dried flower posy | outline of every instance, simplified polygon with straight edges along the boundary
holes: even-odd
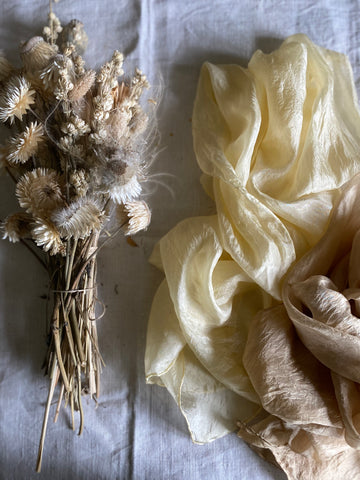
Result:
[[[118,222],[115,232],[122,228],[125,234],[133,234],[147,227],[150,221],[150,211],[146,203],[141,199],[142,183],[146,178],[146,164],[141,155],[145,143],[144,134],[148,119],[139,102],[143,89],[149,87],[146,78],[138,69],[130,81],[118,81],[123,75],[123,55],[116,50],[111,60],[97,72],[86,68],[81,54],[86,46],[87,38],[81,23],[74,20],[63,28],[54,13],[50,9],[49,24],[44,30],[44,37],[35,37],[21,46],[22,68],[16,68],[0,55],[0,120],[11,128],[11,136],[2,149],[1,164],[16,182],[16,194],[22,211],[8,216],[3,223],[3,236],[13,242],[21,241],[34,253],[48,270],[54,305],[49,325],[50,344],[44,366],[51,379],[38,456],[37,471],[41,468],[42,454],[50,406],[57,384],[60,390],[55,419],[63,402],[70,404],[73,427],[75,410],[80,412],[80,434],[83,428],[83,415],[81,395],[85,393],[96,399],[99,394],[99,378],[102,362],[98,347],[95,317],[96,279],[96,255],[99,249],[99,239],[113,211]],[[35,246],[41,247],[46,254],[43,258],[36,252]]]

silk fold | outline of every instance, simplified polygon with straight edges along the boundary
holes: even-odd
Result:
[[[352,235],[359,227],[345,213],[351,210],[344,198],[355,198],[356,183],[348,190],[343,186],[360,171],[360,116],[351,68],[346,56],[315,45],[303,34],[287,38],[278,50],[270,54],[255,52],[248,66],[204,64],[201,70],[193,114],[193,134],[195,155],[202,172],[202,184],[216,204],[216,215],[183,220],[159,241],[151,257],[152,263],[163,270],[165,277],[154,298],[149,321],[145,359],[146,381],[167,387],[184,414],[193,440],[200,443],[211,441],[235,429],[240,421],[240,435],[261,452],[270,451],[273,459],[293,478],[333,478],[303,476],[286,465],[306,451],[306,476],[314,471],[314,452],[332,451],[354,461],[359,440],[358,373],[360,339],[355,308],[360,308],[359,279],[353,266],[360,257],[360,249],[351,250]],[[345,240],[340,233],[348,226],[351,231]],[[263,411],[263,420],[250,423]],[[339,359],[339,348],[346,350]]]

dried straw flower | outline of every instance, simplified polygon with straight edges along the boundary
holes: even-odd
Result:
[[[5,220],[2,225],[3,235],[3,239],[7,238],[12,242],[18,242],[20,239],[29,237],[31,232],[32,216],[27,213],[20,212],[8,216]]]
[[[36,122],[31,122],[29,126],[20,134],[10,139],[7,146],[8,153],[7,155],[7,159],[9,163],[26,163],[38,150],[38,146],[41,141],[43,141],[44,137],[43,127]]]
[[[15,117],[22,121],[23,116],[34,102],[35,90],[32,90],[29,82],[23,76],[12,78],[6,85],[5,90],[0,97],[0,120],[4,122],[9,120],[11,125],[14,121]]]
[[[66,248],[60,237],[60,235],[54,224],[48,220],[38,217],[36,217],[33,226],[31,233],[32,237],[35,242],[37,246],[42,247],[45,252],[49,252],[50,255],[54,255],[61,254],[63,257],[66,253]]]
[[[118,207],[117,216],[118,214],[118,221],[121,225],[127,222],[123,228],[125,235],[131,235],[135,234],[140,231],[147,229],[150,223],[151,219],[151,212],[146,202],[141,200],[127,203]]]
[[[91,232],[100,230],[101,227],[105,218],[105,215],[102,208],[96,199],[89,197],[80,197],[79,199],[71,203],[69,206],[55,212],[53,214],[51,218],[53,222],[59,230],[61,237],[68,239],[72,237],[77,238],[85,238],[90,235]]]
[[[110,198],[117,204],[123,204],[129,202],[134,199],[138,197],[141,193],[142,189],[136,174],[134,174],[129,178],[124,180],[123,184],[117,184],[112,187],[109,191]]]
[[[118,148],[108,161],[103,165],[98,166],[96,173],[93,178],[100,178],[100,183],[99,188],[110,196],[111,200],[117,204],[126,203],[135,199],[141,195],[142,189],[140,182],[144,177],[144,168],[141,162],[141,158],[139,154],[136,150],[132,150],[127,144],[121,148]]]
[[[20,56],[24,66],[26,70],[32,73],[35,71],[43,69],[44,67],[48,65],[52,57],[56,55],[57,51],[55,47],[44,41],[43,37],[37,36],[32,38],[22,45],[20,51]]]
[[[61,186],[61,181],[59,173],[54,170],[45,168],[38,168],[25,174],[19,181],[16,189],[16,193],[21,207],[25,208],[28,213],[43,217],[48,217],[54,210],[59,208],[65,203]]]

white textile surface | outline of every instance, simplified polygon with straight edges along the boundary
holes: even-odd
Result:
[[[124,238],[119,238],[99,254],[99,296],[106,305],[106,315],[98,323],[101,351],[106,363],[102,378],[102,392],[97,409],[91,400],[85,401],[85,430],[80,438],[69,428],[69,409],[62,412],[56,425],[49,421],[41,475],[34,472],[48,384],[40,369],[46,349],[45,327],[47,279],[40,266],[20,244],[0,243],[0,479],[119,479],[123,480],[200,479],[214,480],[233,479],[285,479],[284,474],[258,457],[234,433],[207,445],[193,445],[185,421],[175,403],[165,389],[145,384],[143,363],[147,323],[152,299],[163,275],[146,261],[155,243],[180,220],[186,217],[213,213],[213,205],[202,190],[192,145],[191,124],[192,107],[200,68],[205,60],[215,63],[236,63],[245,66],[256,48],[268,52],[278,47],[286,36],[299,32],[307,34],[316,44],[348,54],[357,80],[360,73],[360,3],[356,0],[238,0],[61,0],[55,7],[56,14],[65,23],[75,17],[82,21],[89,36],[89,46],[85,57],[89,66],[97,67],[110,58],[114,49],[122,50],[127,57],[125,70],[130,72],[136,65],[142,69],[155,87],[154,96],[162,84],[162,100],[157,113],[160,138],[158,158],[151,172],[173,175],[153,176],[147,187],[154,220],[148,231],[136,237],[138,248],[129,245]],[[0,6],[0,47],[12,61],[18,63],[17,43],[40,33],[47,20],[47,0],[2,0]],[[17,209],[13,186],[6,175],[0,178],[0,220]],[[172,196],[164,186],[164,182],[172,191]]]

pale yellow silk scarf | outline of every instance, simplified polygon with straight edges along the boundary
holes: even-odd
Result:
[[[312,436],[324,435],[331,451],[333,440],[337,451],[355,452],[344,439],[344,421],[347,435],[357,446],[359,426],[352,421],[353,403],[345,399],[339,412],[338,396],[349,397],[353,384],[342,380],[341,371],[324,359],[311,342],[313,332],[292,313],[289,320],[288,309],[300,307],[292,297],[296,294],[310,311],[309,289],[333,288],[314,277],[291,288],[284,279],[292,266],[320,240],[329,225],[330,215],[342,192],[341,187],[360,170],[360,117],[351,69],[346,56],[315,46],[305,35],[296,35],[287,39],[278,50],[268,56],[257,50],[246,69],[236,65],[214,65],[207,63],[202,67],[193,114],[194,147],[198,163],[203,172],[202,184],[216,204],[216,215],[186,219],[159,241],[150,260],[166,274],[154,298],[148,329],[145,365],[147,382],[165,386],[177,402],[186,419],[193,440],[201,443],[213,440],[235,429],[237,420],[241,422],[240,434],[249,442],[262,449],[272,442],[284,449],[275,458],[291,478],[312,478],[298,476],[298,471],[284,468],[284,462],[292,462],[294,430],[311,432]],[[304,358],[306,366],[284,372],[295,377],[286,383],[275,380],[280,364],[294,364]],[[246,422],[264,408],[266,412],[263,421],[250,428]],[[307,376],[304,393],[292,387]],[[320,380],[312,370],[314,357],[319,366]],[[321,395],[324,381],[328,390]],[[301,471],[310,472],[312,467],[303,467]],[[264,430],[271,440],[263,440]],[[339,385],[335,396],[333,384]]]

